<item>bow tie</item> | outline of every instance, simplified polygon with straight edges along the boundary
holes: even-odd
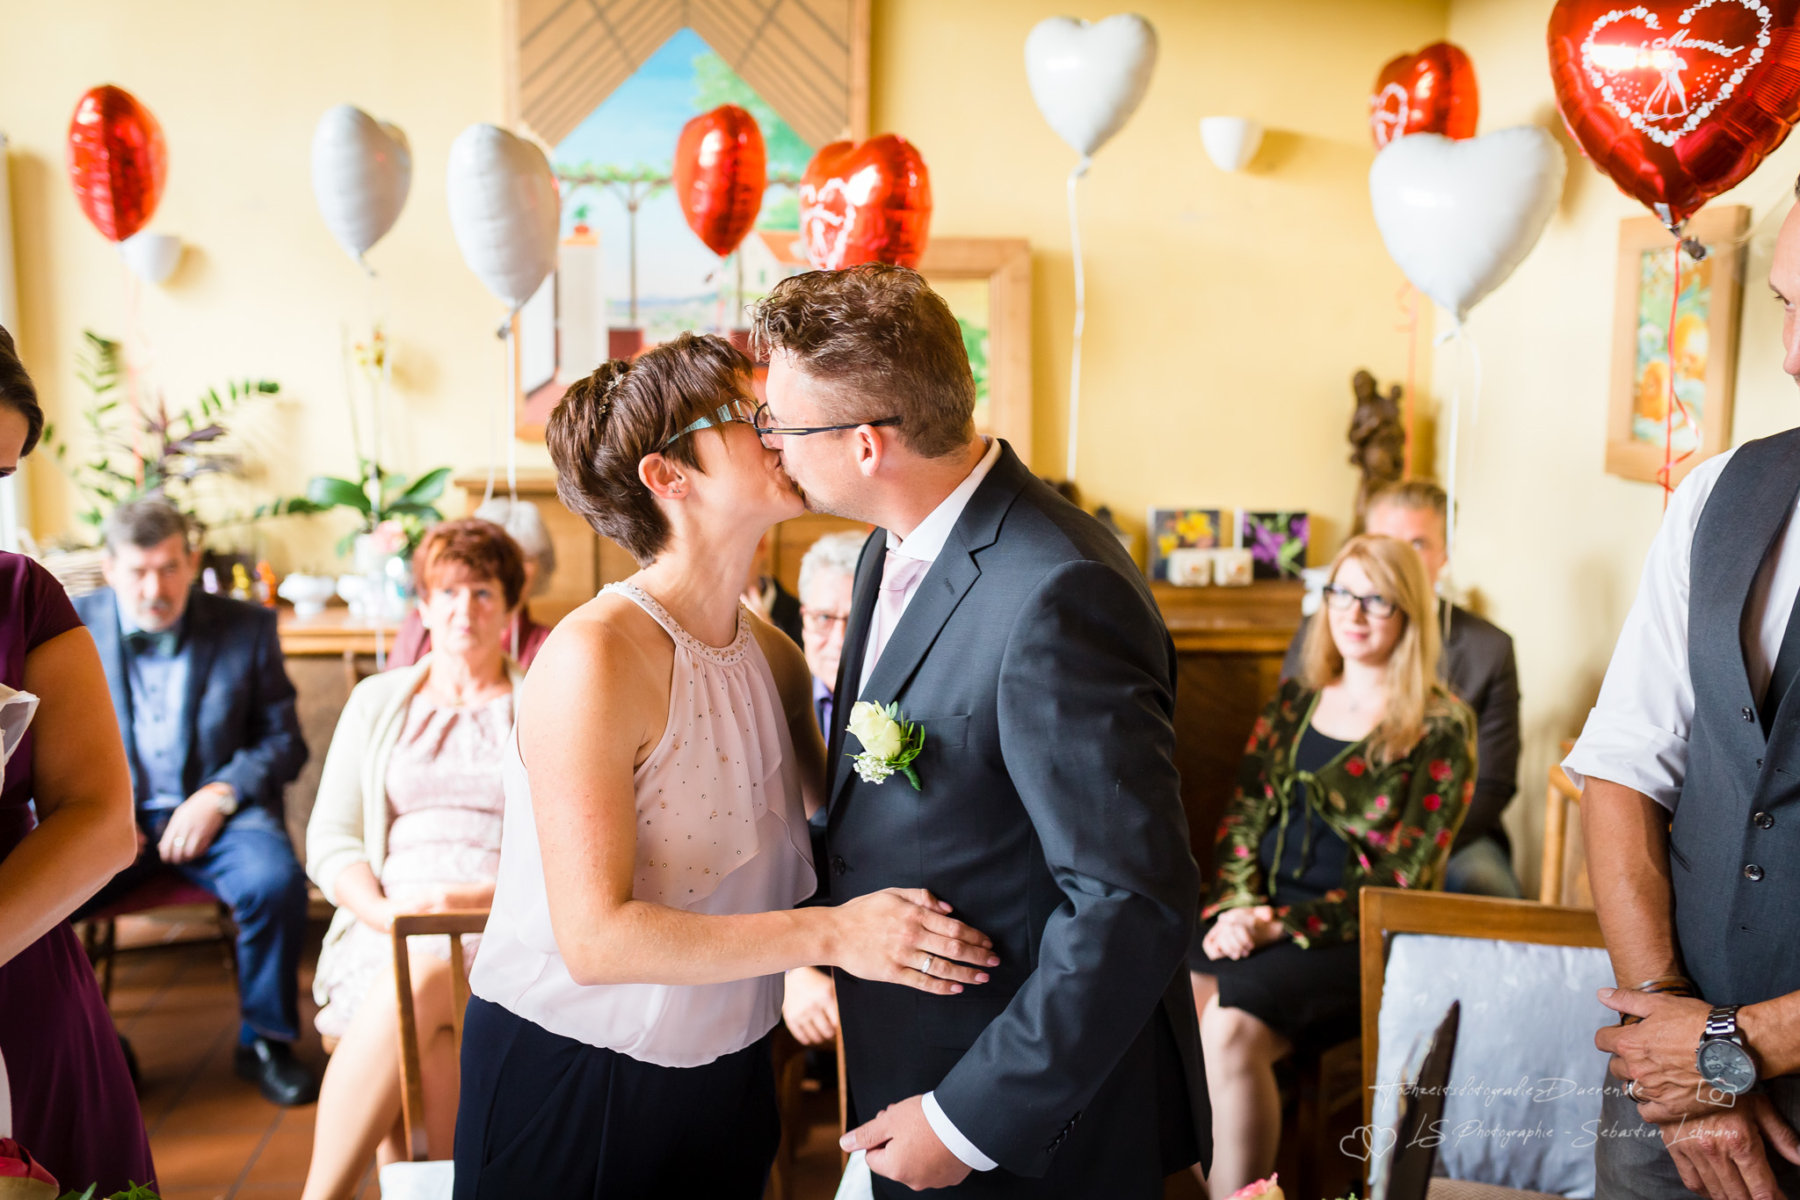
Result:
[[[137,630],[126,634],[126,642],[134,653],[140,655],[152,655],[160,657],[172,657],[176,652],[180,636],[175,629],[156,632]]]

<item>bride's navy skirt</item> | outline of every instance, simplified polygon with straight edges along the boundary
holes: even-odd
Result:
[[[461,1098],[455,1134],[455,1200],[511,1200],[520,1196],[603,1197],[607,1200],[701,1196],[723,1200],[761,1200],[780,1134],[769,1038],[697,1068],[655,1066],[550,1032],[504,1008],[474,996],[467,1008],[461,1063]]]

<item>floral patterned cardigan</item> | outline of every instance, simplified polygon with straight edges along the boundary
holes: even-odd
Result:
[[[1216,836],[1216,877],[1211,901],[1201,912],[1205,920],[1226,909],[1269,903],[1270,892],[1258,851],[1266,831],[1286,818],[1292,830],[1305,829],[1314,796],[1321,816],[1348,843],[1344,884],[1319,899],[1274,910],[1295,943],[1306,949],[1355,941],[1359,934],[1359,890],[1365,886],[1440,888],[1451,843],[1468,810],[1476,776],[1475,718],[1467,707],[1436,684],[1427,700],[1423,737],[1408,757],[1383,765],[1370,756],[1367,739],[1352,744],[1314,774],[1295,769],[1295,752],[1319,696],[1288,680],[1255,725],[1240,768],[1238,784]]]

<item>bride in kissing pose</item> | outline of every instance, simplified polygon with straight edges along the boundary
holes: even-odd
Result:
[[[738,603],[761,533],[804,509],[796,488],[754,430],[749,360],[720,337],[683,335],[631,361],[610,361],[566,393],[546,429],[562,502],[635,556],[642,569],[569,614],[548,638],[525,681],[504,775],[506,798],[502,855],[492,913],[471,981],[455,1147],[456,1198],[548,1195],[761,1197],[779,1135],[768,1035],[780,1018],[784,971],[824,963],[862,978],[944,994],[986,982],[996,959],[987,936],[960,923],[928,891],[888,888],[836,907],[793,908],[816,888],[805,818],[823,800],[824,748],[812,711],[810,675],[798,647]]]

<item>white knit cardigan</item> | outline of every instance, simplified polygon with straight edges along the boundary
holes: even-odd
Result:
[[[358,918],[339,901],[335,884],[346,867],[366,862],[379,880],[384,864],[387,833],[391,819],[386,786],[387,765],[404,725],[409,701],[425,683],[431,658],[429,652],[413,665],[373,675],[354,687],[338,720],[324,764],[306,835],[307,873],[337,909],[322,945],[314,986],[315,999],[322,1005],[329,1001],[324,986],[335,950]],[[505,661],[516,700],[524,675],[510,656]]]

